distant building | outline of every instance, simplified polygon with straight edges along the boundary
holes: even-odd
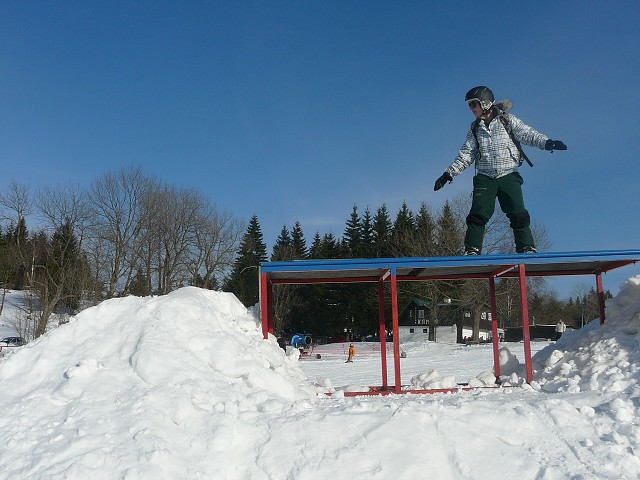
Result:
[[[543,324],[539,324],[535,325],[530,325],[529,331],[530,339],[533,340],[555,340],[556,331],[555,333],[556,324],[551,324],[547,325]],[[510,327],[506,328],[506,340],[512,342],[518,342],[523,340],[523,330],[521,325],[517,327]]]
[[[438,305],[438,310],[439,318],[435,320],[435,325],[430,325],[431,315],[431,301],[426,299],[420,299],[414,297],[405,305],[399,315],[399,331],[400,341],[425,341],[431,339],[443,343],[456,343],[463,338],[458,334],[458,326],[461,322],[462,309],[461,308],[461,302],[453,300],[442,303]]]
[[[438,319],[435,319],[435,335],[430,335],[431,302],[426,299],[412,298],[404,307],[399,315],[399,334],[401,342],[431,340],[440,343],[464,343],[465,338],[471,339],[473,335],[473,322],[469,309],[465,308],[461,301],[452,299],[438,305]],[[488,341],[492,339],[491,313],[485,311],[479,321],[479,337],[481,341]],[[499,335],[504,338],[504,331],[500,328]]]
[[[483,312],[479,322],[478,334],[479,341],[488,341],[492,339],[492,331],[491,312]],[[465,313],[462,324],[462,342],[464,343],[467,338],[469,342],[473,337],[473,332],[474,324],[473,320],[468,312]],[[504,341],[504,330],[499,329],[499,335],[501,335]]]

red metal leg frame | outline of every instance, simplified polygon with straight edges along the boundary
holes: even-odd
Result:
[[[494,276],[489,279],[490,283],[490,296],[491,306],[492,326],[493,342],[494,364],[494,370],[496,377],[500,376],[499,346],[498,329],[497,307],[496,302],[495,280]]]
[[[386,345],[386,330],[384,310],[384,278],[382,275],[378,283],[379,311],[379,321],[380,343],[381,354],[382,376],[382,388],[387,391],[388,387],[387,370]]]
[[[399,352],[399,317],[398,312],[397,289],[397,279],[395,270],[393,270],[390,275],[391,291],[391,305],[392,313],[393,335],[393,349],[394,357],[395,379],[395,393],[401,393],[400,355]]]
[[[266,274],[261,274],[261,297],[260,301],[261,305],[261,314],[263,337],[267,339],[269,333],[274,333],[273,313],[272,302],[272,289],[273,287]]]
[[[604,292],[601,273],[597,273],[596,278],[597,294],[598,298],[600,315],[600,324],[604,324],[605,320],[605,303]]]
[[[526,370],[526,379],[527,383],[531,383],[533,375],[532,374],[531,349],[530,342],[530,331],[527,294],[526,276],[525,265],[520,263],[519,268],[520,298],[521,300],[524,351]]]

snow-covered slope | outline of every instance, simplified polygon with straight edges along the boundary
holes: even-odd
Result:
[[[232,295],[187,287],[162,297],[112,299],[84,311],[71,321],[0,360],[0,479],[317,479],[321,478],[356,479],[420,478],[457,479],[640,479],[640,374],[639,370],[640,276],[628,280],[617,297],[608,303],[608,322],[601,327],[597,321],[546,346],[535,355],[533,385],[450,394],[353,397],[319,395],[315,383],[341,385],[339,378],[362,384],[375,384],[379,378],[379,352],[374,345],[359,345],[354,364],[344,364],[343,351],[316,362],[285,355],[273,339],[263,340],[258,322]],[[404,380],[432,370],[467,381],[492,368],[491,346],[466,347],[424,344],[406,346],[407,356],[402,362]],[[512,356],[520,355],[520,344],[505,344]]]

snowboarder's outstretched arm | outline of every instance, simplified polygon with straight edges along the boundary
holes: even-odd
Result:
[[[516,139],[523,144],[549,151],[558,150],[567,150],[567,146],[562,141],[549,139],[547,136],[540,133],[533,128],[527,125],[512,114],[508,114],[513,133]]]
[[[453,162],[436,181],[434,187],[434,191],[438,191],[440,189],[448,182],[450,183],[453,179],[453,177],[459,174],[474,162],[478,153],[478,147],[471,128],[468,133],[465,142],[462,146]]]

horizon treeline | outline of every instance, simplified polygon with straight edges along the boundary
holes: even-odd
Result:
[[[166,294],[186,284],[216,290],[234,262],[237,246],[245,225],[228,212],[220,212],[211,201],[194,189],[176,187],[144,173],[141,169],[130,167],[101,175],[86,188],[67,186],[40,189],[34,193],[26,186],[13,182],[0,195],[1,218],[0,231],[0,277],[3,287],[29,290],[35,297],[29,296],[29,304],[21,318],[16,320],[19,332],[26,338],[36,338],[45,332],[52,313],[76,313],[81,309],[109,298],[133,295]]]
[[[248,308],[259,302],[258,267],[261,262],[314,259],[331,259],[444,256],[458,255],[462,252],[468,199],[459,196],[452,203],[446,202],[437,213],[423,202],[416,214],[404,202],[393,219],[384,203],[374,213],[367,207],[361,215],[356,204],[346,220],[342,238],[337,238],[331,233],[316,232],[309,245],[299,220],[290,229],[284,224],[269,256],[257,215],[252,217],[241,243],[233,269],[223,286],[223,290],[233,292]],[[322,284],[318,285],[275,285],[273,292],[274,318],[276,335],[281,337],[297,333],[310,333],[331,337],[348,335],[352,338],[375,336],[378,331],[378,298],[377,285],[363,284]],[[399,282],[398,297],[400,310],[414,297],[430,301],[429,336],[433,339],[437,322],[456,323],[466,314],[474,319],[476,337],[480,319],[489,308],[488,282],[475,280]],[[578,327],[599,315],[596,289],[580,286],[575,296],[566,301],[558,300],[556,293],[548,289],[544,278],[528,278],[529,306],[532,322],[550,324],[562,319],[571,326]],[[496,281],[500,327],[521,325],[519,287],[514,278]],[[506,217],[495,216],[487,226],[485,253],[514,253],[515,247]],[[549,245],[545,229],[534,224],[533,229],[537,245]],[[386,305],[386,318],[390,320],[390,306]],[[456,308],[451,308],[449,300],[455,300]]]
[[[335,258],[370,258],[456,255],[461,253],[468,199],[460,197],[448,202],[436,213],[424,202],[415,214],[405,202],[393,218],[384,204],[373,212],[367,207],[361,215],[355,204],[347,217],[343,234],[339,239],[331,233],[316,232],[309,244],[298,221],[290,229],[284,225],[269,254],[256,215],[246,224],[229,212],[220,212],[212,201],[194,189],[175,187],[132,166],[101,175],[86,188],[70,186],[32,190],[14,182],[0,193],[0,279],[4,288],[27,290],[30,294],[27,308],[15,322],[20,334],[29,340],[43,334],[53,313],[74,314],[105,299],[130,295],[162,295],[186,285],[232,292],[248,307],[259,303],[258,266],[265,261]],[[339,285],[277,286],[274,291],[276,330],[281,335],[294,331],[312,331],[326,335],[348,332],[352,334],[369,335],[377,329],[377,292],[368,285]],[[412,282],[402,285],[399,292],[400,308],[414,296],[438,303],[447,298],[458,299],[478,316],[486,309],[488,294],[477,282]],[[583,318],[590,317],[591,293],[586,292],[565,305],[546,290],[543,281],[537,280],[529,287],[533,304],[545,318],[554,319],[560,314],[567,320],[576,317],[578,309]],[[506,253],[514,251],[508,224],[497,215],[487,226],[485,253]],[[509,319],[517,312],[518,302],[512,282],[500,283],[501,312]],[[547,235],[542,227],[534,227],[538,245],[544,245]],[[434,321],[439,312],[433,310]]]

